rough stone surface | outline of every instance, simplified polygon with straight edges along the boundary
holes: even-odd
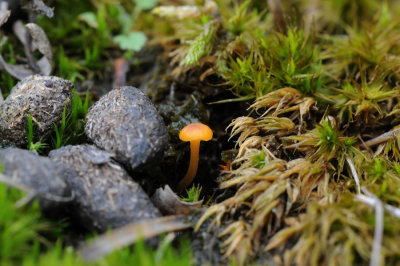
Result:
[[[27,144],[26,133],[26,126],[28,117],[32,114],[33,120],[36,122],[34,136],[38,139],[46,137],[54,128],[53,122],[58,124],[61,121],[64,108],[71,100],[71,89],[73,85],[71,82],[57,77],[34,75],[20,81],[12,89],[10,94],[4,102],[0,103],[0,141],[4,146],[11,142],[17,146],[23,146]]]
[[[51,159],[64,165],[74,170],[77,174],[76,178],[72,178],[66,181],[75,195],[75,205],[74,210],[75,214],[82,224],[88,229],[102,232],[110,228],[114,228],[122,226],[129,223],[161,216],[160,212],[154,206],[147,195],[138,184],[133,181],[122,167],[111,158],[112,154],[99,149],[92,145],[80,145],[76,146],[68,146],[55,150],[51,151],[49,155]]]
[[[63,166],[55,163],[53,161],[46,157],[39,156],[36,152],[15,148],[7,148],[5,149],[0,149],[0,163],[4,168],[4,173],[7,177],[14,178],[14,180],[38,192],[39,200],[40,205],[44,211],[49,212],[53,211],[58,207],[64,203],[56,198],[62,198],[66,199],[71,197],[70,191],[64,180],[70,177],[69,174]],[[49,200],[50,198],[55,200]]]
[[[167,147],[168,143],[168,135],[166,127],[162,119],[148,97],[136,88],[127,86],[114,89],[102,97],[91,107],[86,118],[85,132],[90,140],[99,147],[114,154],[117,161],[121,162],[131,170],[143,165],[151,165],[151,163],[157,163],[159,158]]]

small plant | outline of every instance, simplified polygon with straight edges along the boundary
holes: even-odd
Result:
[[[384,178],[387,171],[388,171],[386,166],[385,164],[385,160],[381,158],[374,158],[373,162],[369,169],[369,175],[375,179],[379,179]]]
[[[66,117],[66,107],[64,108],[61,122],[59,126],[55,125],[54,126],[53,148],[57,149],[68,144],[74,144],[79,143],[82,138],[84,138],[84,122],[86,115],[88,111],[89,103],[89,93],[87,92],[84,100],[82,100],[78,94],[74,90],[72,97],[71,111],[69,116]]]
[[[115,48],[119,48],[122,52],[121,56],[131,58],[135,52],[139,51],[147,41],[146,35],[141,31],[137,29],[136,23],[143,12],[148,10],[155,6],[158,1],[141,1],[137,0],[133,1],[122,1],[119,5],[115,5],[112,1],[94,1],[84,2],[76,0],[66,1],[65,0],[55,2],[55,15],[51,20],[44,16],[39,16],[37,22],[44,30],[52,43],[62,43],[62,45],[55,47],[55,74],[73,81],[97,78],[103,78],[103,73],[101,70],[107,61],[115,59],[114,54],[109,51]],[[71,5],[75,7],[71,10]]]
[[[56,123],[55,125],[54,123],[55,140],[53,140],[53,147],[57,149],[63,146],[64,146],[68,139],[64,137],[65,130],[66,126],[66,107],[64,107],[62,115],[62,119],[61,122],[60,127],[57,127]]]
[[[265,155],[264,151],[260,151],[260,153],[254,156],[253,159],[253,165],[257,168],[263,168],[265,165]]]
[[[202,192],[202,187],[199,185],[195,186],[194,184],[190,189],[186,189],[186,191],[187,197],[181,198],[183,201],[188,202],[196,202],[200,200],[201,190]]]
[[[27,147],[28,150],[34,150],[38,152],[39,152],[43,149],[48,147],[48,144],[42,142],[41,140],[37,142],[34,142],[34,127],[33,118],[31,114],[30,114],[27,119],[27,138],[28,142]]]
[[[400,95],[398,87],[392,88],[389,87],[384,80],[384,76],[378,77],[373,76],[373,81],[367,82],[365,77],[366,73],[362,73],[361,84],[355,82],[351,83],[345,83],[341,89],[331,88],[333,94],[318,94],[325,100],[333,104],[333,108],[338,111],[338,116],[341,121],[353,122],[354,121],[362,121],[366,124],[371,123],[375,123],[384,116],[385,105]]]

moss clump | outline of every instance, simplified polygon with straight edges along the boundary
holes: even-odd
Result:
[[[325,264],[367,264],[372,257],[375,221],[374,208],[356,200],[358,192],[398,210],[400,195],[395,187],[400,177],[398,170],[399,149],[398,122],[400,92],[398,87],[400,66],[398,42],[400,25],[398,18],[399,4],[389,0],[381,6],[379,1],[301,1],[268,1],[269,6],[263,6],[257,1],[246,1],[239,5],[229,1],[201,1],[191,16],[175,16],[181,12],[180,7],[171,8],[169,19],[176,30],[171,36],[180,42],[171,52],[175,74],[180,76],[197,71],[203,74],[198,79],[214,85],[226,85],[237,98],[226,99],[219,102],[248,101],[250,114],[235,119],[229,126],[231,136],[237,139],[236,157],[227,164],[219,179],[223,196],[209,206],[200,219],[196,231],[206,221],[210,220],[222,242],[219,246],[225,260],[232,256],[240,264],[248,263],[261,257],[272,256],[277,263],[308,265]],[[392,244],[400,240],[396,219],[390,210],[383,214],[384,226],[380,260],[390,264],[398,262],[399,250]],[[162,15],[163,7],[159,7],[156,13]],[[200,40],[205,41],[198,50]]]

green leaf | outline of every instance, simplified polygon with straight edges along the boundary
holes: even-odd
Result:
[[[139,8],[143,10],[147,10],[151,9],[156,6],[156,4],[160,1],[158,0],[133,0],[133,1]]]
[[[90,12],[85,12],[79,15],[78,18],[83,21],[87,23],[90,27],[95,28],[99,27],[98,26],[96,15],[92,12],[88,11]]]
[[[115,42],[119,45],[121,49],[126,50],[138,51],[142,49],[142,48],[145,44],[147,39],[145,35],[141,32],[131,32],[127,35],[119,35],[113,38],[114,42]]]

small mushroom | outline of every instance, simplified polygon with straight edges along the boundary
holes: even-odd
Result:
[[[183,128],[180,132],[179,137],[182,141],[190,141],[190,147],[191,151],[189,167],[187,172],[185,176],[179,183],[177,188],[178,192],[182,192],[193,180],[196,174],[198,166],[200,141],[208,141],[212,139],[213,133],[211,129],[207,125],[200,123],[192,123]]]

